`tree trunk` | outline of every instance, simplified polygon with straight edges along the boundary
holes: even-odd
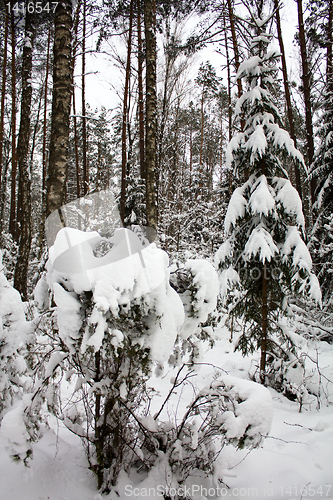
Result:
[[[11,14],[11,42],[12,54],[11,61],[12,75],[11,82],[12,86],[11,90],[12,98],[11,126],[12,142],[12,161],[11,184],[11,195],[10,210],[9,231],[15,240],[17,238],[16,215],[16,188],[17,166],[16,139],[16,67],[15,52],[16,48],[15,37],[15,33],[14,14],[12,9]]]
[[[144,14],[146,47],[146,210],[148,226],[157,229],[157,224],[156,187],[156,120],[157,110],[156,87],[156,0],[144,0]]]
[[[327,35],[326,63],[326,72],[327,86],[329,91],[333,92],[333,54],[332,56],[333,48],[333,38],[332,34],[333,28],[333,0],[329,0],[328,12]]]
[[[224,24],[225,42],[226,53],[227,69],[227,81],[228,103],[228,124],[229,134],[228,132],[229,142],[230,142],[232,138],[232,105],[231,84],[231,79],[230,62],[227,33],[225,15],[223,15]]]
[[[200,137],[200,147],[199,166],[199,194],[203,193],[202,192],[202,176],[203,150],[204,130],[204,89],[202,90],[201,101],[201,112],[200,110],[201,116]]]
[[[73,117],[74,139],[75,162],[76,178],[76,194],[78,199],[81,195],[81,183],[80,179],[81,177],[80,173],[79,158],[79,154],[78,139],[77,128],[76,105],[75,93],[74,76],[74,71],[76,55],[77,39],[77,35],[79,20],[79,13],[81,4],[81,0],[78,1],[76,10],[74,18],[73,35],[73,42],[72,65],[72,75],[73,97]]]
[[[233,9],[231,0],[227,0],[228,9],[230,25],[233,44],[235,62],[235,66],[236,72],[237,73],[240,65],[240,61],[238,45],[235,26],[234,19]],[[239,99],[242,95],[242,83],[240,78],[237,79],[238,95]]]
[[[141,179],[146,179],[145,159],[144,142],[144,108],[143,85],[143,55],[142,46],[141,23],[141,1],[137,0],[137,7],[138,11],[137,20],[138,42],[138,89],[139,97],[138,101],[139,113],[139,138],[140,160],[140,173]]]
[[[86,43],[86,0],[83,0],[83,12],[82,27],[83,31],[82,34],[82,152],[83,174],[83,195],[87,194],[89,187],[89,169],[87,161],[87,137],[86,114],[85,85],[85,74],[86,62],[85,57]]]
[[[4,127],[5,98],[6,86],[6,78],[7,56],[8,34],[9,17],[8,10],[6,8],[5,28],[4,39],[4,49],[2,67],[2,82],[1,99],[0,122],[0,193],[1,191],[1,183],[2,167],[3,149]]]
[[[308,166],[310,170],[313,159],[314,153],[313,123],[312,125],[312,109],[310,83],[310,72],[308,63],[303,16],[302,0],[297,0],[298,14],[299,34],[302,68],[302,74],[303,88],[305,111],[305,121],[307,142],[308,158]],[[315,200],[315,181],[313,177],[310,182],[311,203],[313,204]]]
[[[296,148],[296,138],[293,115],[289,85],[285,52],[281,26],[280,17],[279,5],[278,0],[274,0],[274,6],[276,15],[276,19],[277,31],[281,56],[283,79],[284,83],[285,95],[289,125],[290,136],[294,142]],[[300,173],[299,168],[297,163],[295,161],[294,165],[295,185],[301,199],[302,201],[302,194]]]
[[[265,384],[266,361],[267,345],[267,337],[268,315],[268,310],[267,291],[268,287],[267,270],[265,263],[263,266],[262,297],[262,323],[261,344],[261,348],[260,371],[260,380],[262,384]]]
[[[68,155],[69,133],[69,120],[71,104],[72,83],[71,52],[72,4],[71,0],[65,0],[56,6],[55,16],[54,54],[53,71],[53,86],[50,148],[49,169],[47,183],[47,216],[59,208],[65,203],[66,197],[66,184]]]
[[[130,78],[131,47],[132,41],[133,10],[133,5],[134,1],[131,0],[130,7],[129,29],[127,51],[127,58],[125,80],[124,98],[123,105],[122,132],[122,166],[121,189],[121,200],[120,205],[121,207],[120,212],[122,223],[125,224],[125,210],[126,188],[126,173],[127,159],[126,136],[126,131],[128,115],[128,98]]]
[[[32,73],[32,56],[35,31],[34,20],[34,15],[29,13],[27,8],[25,22],[25,41],[23,50],[22,69],[22,87],[21,110],[20,125],[17,150],[19,177],[18,204],[17,216],[19,249],[15,270],[14,279],[14,286],[21,294],[24,300],[28,300],[27,286],[29,259],[31,244],[31,181],[28,163],[28,157],[29,141],[31,128],[30,123],[32,91],[31,79]]]
[[[43,165],[42,178],[42,226],[45,221],[46,197],[46,181],[47,167],[46,163],[47,159],[46,151],[47,139],[47,107],[48,83],[49,66],[50,58],[50,47],[51,31],[51,27],[49,27],[48,35],[47,54],[45,76],[45,80],[44,103],[43,128],[43,135],[42,158]]]

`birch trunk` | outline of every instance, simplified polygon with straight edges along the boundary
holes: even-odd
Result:
[[[70,0],[66,0],[58,4],[55,13],[54,57],[53,68],[53,82],[52,113],[50,147],[49,169],[47,183],[47,216],[62,206],[66,200],[66,187],[68,156],[69,132],[69,120],[71,104],[72,85],[71,50],[72,4]]]

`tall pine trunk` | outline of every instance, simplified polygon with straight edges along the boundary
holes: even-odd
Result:
[[[86,42],[86,0],[83,0],[83,8],[82,31],[82,91],[82,152],[83,174],[83,195],[87,194],[89,187],[89,169],[87,159],[87,136],[86,113],[85,84],[86,56],[85,58]]]
[[[51,31],[51,27],[49,27],[48,35],[46,64],[45,75],[44,103],[43,126],[43,135],[42,158],[43,165],[42,176],[42,224],[45,220],[46,196],[46,186],[47,164],[47,153],[46,155],[47,147],[47,115],[48,93],[48,82],[50,59],[50,51]]]
[[[32,69],[32,57],[35,32],[34,17],[27,8],[25,22],[25,41],[23,49],[22,72],[22,88],[21,109],[20,124],[17,151],[18,160],[19,182],[17,210],[17,217],[19,249],[15,270],[14,279],[14,286],[21,294],[24,300],[28,299],[27,286],[29,259],[31,244],[31,179],[28,158],[29,141],[31,129],[30,119],[31,113],[32,87],[31,83]]]
[[[12,138],[11,136],[12,148],[12,160],[11,183],[11,193],[10,210],[9,231],[15,240],[17,238],[16,215],[16,189],[17,167],[16,138],[16,60],[15,56],[16,44],[14,14],[12,9],[11,14],[11,47],[12,51],[11,60],[11,67],[12,71],[11,80],[11,93],[12,99],[11,122],[11,130]]]
[[[302,0],[297,0],[299,33],[299,39],[301,56],[302,66],[302,72],[303,90],[305,110],[305,122],[307,143],[308,161],[309,170],[313,161],[314,151],[314,139],[313,134],[312,111],[311,93],[310,84],[310,72],[306,44],[304,24]],[[315,200],[315,181],[312,177],[310,184],[311,203],[313,204]]]
[[[329,0],[328,11],[327,35],[326,61],[326,74],[327,84],[329,91],[333,92],[333,32],[333,0]]]
[[[295,147],[297,146],[296,142],[296,138],[291,99],[289,85],[287,68],[285,52],[281,26],[279,5],[278,0],[274,0],[274,4],[276,21],[277,31],[281,56],[282,69],[286,102],[288,119],[289,124],[290,136],[294,142]],[[300,175],[299,166],[295,162],[294,167],[295,185],[301,199],[302,201],[302,196],[301,179]]]
[[[144,15],[146,48],[146,213],[148,226],[157,229],[157,223],[156,188],[156,129],[157,125],[156,121],[157,115],[156,80],[156,0],[144,0]]]
[[[81,4],[81,0],[79,0],[76,7],[76,11],[74,16],[73,37],[72,65],[72,77],[73,97],[72,95],[73,103],[73,118],[74,140],[75,168],[76,174],[76,195],[78,199],[81,195],[81,179],[79,161],[79,153],[78,138],[77,127],[76,104],[75,93],[74,74],[74,70],[76,58],[77,38],[78,27],[79,21],[79,15]]]
[[[260,380],[262,384],[265,384],[266,361],[267,347],[268,313],[268,302],[267,298],[268,288],[267,269],[264,263],[263,268],[262,291],[262,320],[261,331],[262,329],[261,336],[261,347],[260,370]]]
[[[128,119],[128,98],[130,79],[130,68],[131,56],[132,36],[133,14],[133,6],[134,0],[131,0],[130,6],[129,29],[128,37],[127,54],[127,58],[125,80],[125,84],[123,106],[122,129],[122,167],[121,188],[120,213],[123,224],[125,224],[125,204],[126,192],[127,162],[127,156],[126,131]]]
[[[138,0],[137,3],[138,14],[137,15],[138,57],[138,91],[139,125],[139,139],[140,161],[140,173],[141,179],[146,179],[145,159],[144,140],[144,108],[143,85],[143,55],[142,46],[141,23],[141,2],[142,1]]]
[[[47,216],[62,206],[66,200],[66,185],[68,161],[69,129],[69,122],[72,90],[71,45],[72,11],[72,4],[71,0],[66,0],[58,4],[55,11],[54,57],[53,66],[53,80],[52,113],[50,147],[49,169],[47,183]]]
[[[2,65],[2,81],[1,98],[0,121],[0,193],[1,191],[1,183],[2,167],[3,149],[4,127],[5,100],[6,84],[6,78],[7,56],[8,35],[8,31],[9,19],[8,10],[6,9],[5,27],[4,40],[4,49]]]
[[[233,44],[234,56],[236,73],[238,71],[240,64],[240,60],[238,44],[235,26],[233,9],[232,2],[231,0],[227,0],[229,19],[232,38]],[[241,79],[237,78],[238,97],[240,98],[242,94],[242,84]]]

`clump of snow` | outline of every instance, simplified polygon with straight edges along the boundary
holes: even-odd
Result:
[[[226,234],[228,235],[232,226],[234,226],[238,218],[242,218],[245,213],[245,209],[247,205],[247,200],[243,197],[244,191],[244,187],[236,188],[231,197],[225,219],[224,224],[224,229]]]
[[[304,228],[305,222],[302,207],[302,203],[297,190],[293,187],[288,179],[276,178],[273,180],[273,184],[277,191],[276,197],[275,198],[276,202],[280,202],[285,210],[288,214],[296,216],[296,221],[298,225]]]
[[[181,334],[182,338],[187,338],[197,332],[199,325],[207,320],[209,314],[215,310],[217,302],[217,298],[219,291],[219,285],[217,273],[212,265],[207,261],[203,259],[195,259],[186,261],[185,268],[194,277],[191,285],[192,291],[188,290],[182,295],[183,302],[185,307],[186,318],[181,330]]]
[[[122,228],[116,230],[112,238],[113,246],[107,254],[99,258],[94,256],[94,250],[103,239],[97,232],[85,232],[70,228],[63,228],[58,234],[54,244],[50,251],[47,280],[53,291],[57,309],[59,333],[65,344],[74,352],[79,341],[81,354],[90,346],[96,351],[101,347],[106,332],[110,333],[106,317],[111,312],[116,319],[134,304],[145,304],[146,316],[142,318],[148,333],[142,336],[140,343],[142,347],[149,347],[151,359],[160,362],[166,361],[172,350],[181,325],[184,319],[183,305],[177,293],[169,286],[168,256],[154,244],[144,247],[138,238],[132,231]],[[92,293],[93,310],[86,324],[83,338],[81,331],[83,317],[80,295],[89,291]]]
[[[7,452],[10,456],[16,457],[22,460],[26,458],[27,454],[31,453],[31,448],[30,437],[27,430],[25,420],[25,416],[24,412],[27,407],[23,401],[19,401],[15,405],[9,412],[5,414],[1,423],[0,432],[0,439],[4,445]]]
[[[244,255],[246,259],[250,259],[251,256],[255,256],[259,253],[259,258],[264,264],[266,261],[270,262],[273,256],[279,253],[279,250],[274,242],[272,237],[270,233],[263,227],[259,226],[254,228],[245,246],[244,251]]]
[[[235,441],[239,446],[239,440],[244,437],[245,441],[248,440],[255,446],[259,444],[263,436],[268,435],[270,431],[273,417],[273,405],[271,396],[269,390],[263,386],[254,382],[230,376],[224,376],[210,384],[210,388],[203,391],[206,392],[217,390],[221,390],[224,397],[229,398],[232,403],[229,410],[224,412],[218,417],[221,425],[221,429],[229,441]]]
[[[267,141],[265,133],[262,125],[257,125],[252,133],[249,138],[245,145],[246,149],[251,150],[250,160],[250,164],[252,164],[264,155],[267,147]]]
[[[256,214],[261,214],[268,215],[275,207],[275,201],[270,191],[268,186],[266,177],[263,174],[253,186],[253,191],[249,200],[249,204],[251,208],[252,213]]]

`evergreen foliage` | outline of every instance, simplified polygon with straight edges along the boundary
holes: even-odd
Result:
[[[245,119],[245,128],[230,141],[226,158],[240,179],[249,176],[245,183],[234,191],[227,210],[224,227],[227,238],[216,254],[216,263],[221,271],[222,291],[226,296],[230,315],[241,317],[244,327],[236,346],[245,355],[261,348],[260,380],[266,382],[266,353],[273,357],[281,357],[281,351],[273,334],[285,340],[283,331],[278,325],[278,317],[288,311],[288,297],[296,295],[308,295],[320,303],[320,291],[317,279],[311,271],[312,267],[311,257],[302,238],[304,231],[304,219],[299,195],[288,179],[284,161],[288,156],[304,166],[302,156],[295,148],[287,132],[280,128],[280,118],[270,90],[274,84],[279,54],[268,50],[270,36],[264,32],[265,21],[258,18],[253,20],[256,33],[251,46],[251,57],[240,66],[238,76],[247,82],[247,90],[236,104],[236,115]]]

